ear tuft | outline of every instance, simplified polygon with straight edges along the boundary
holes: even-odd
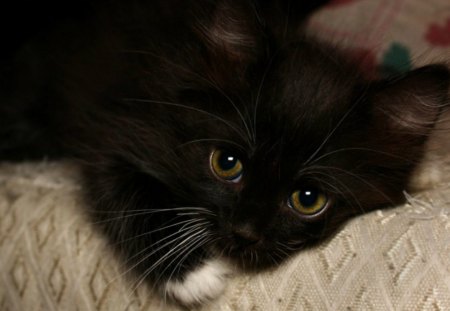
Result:
[[[197,31],[206,43],[209,49],[216,53],[221,53],[229,59],[233,61],[246,61],[256,53],[258,44],[259,26],[255,9],[249,1],[235,1],[225,0],[217,3],[211,15],[197,24]]]

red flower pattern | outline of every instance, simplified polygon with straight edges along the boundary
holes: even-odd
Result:
[[[436,24],[434,23],[430,25],[427,32],[425,36],[425,39],[431,44],[435,46],[446,47],[450,46],[450,16],[443,25]]]

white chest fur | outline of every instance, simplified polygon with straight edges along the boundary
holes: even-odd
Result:
[[[193,271],[188,273],[183,281],[167,281],[165,288],[165,294],[182,304],[188,306],[203,303],[206,301],[215,299],[223,292],[226,286],[228,277],[232,274],[232,270],[229,264],[222,260],[218,259],[211,259],[206,261]]]

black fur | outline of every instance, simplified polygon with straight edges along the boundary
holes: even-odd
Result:
[[[352,216],[400,202],[412,171],[421,158],[425,142],[447,100],[449,72],[443,65],[432,65],[383,81],[369,81],[333,47],[296,32],[305,14],[314,8],[302,1],[289,6],[289,1],[211,0],[191,1],[136,1],[110,2],[80,18],[65,19],[49,31],[33,34],[5,68],[0,109],[0,158],[11,160],[69,157],[78,161],[83,172],[90,213],[106,236],[140,278],[161,282],[170,279],[180,279],[203,259],[220,255],[247,269],[270,267],[297,251],[325,239]],[[334,203],[319,217],[304,217],[287,205],[289,194],[306,184],[323,189]],[[237,184],[222,182],[210,171],[210,153],[216,149],[230,150],[240,158],[244,167],[243,179]]]

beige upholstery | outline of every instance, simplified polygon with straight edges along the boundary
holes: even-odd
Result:
[[[450,140],[445,138],[445,131],[440,131],[442,137],[431,144],[427,161],[418,180],[419,192],[408,198],[408,203],[390,210],[377,211],[355,219],[346,225],[334,238],[317,248],[303,252],[275,270],[256,275],[240,275],[232,279],[224,295],[202,310],[450,310],[450,151],[442,143]],[[129,278],[91,224],[84,216],[76,167],[69,163],[28,163],[19,165],[0,164],[0,310],[177,310],[166,305],[143,284],[136,289],[136,280]],[[393,42],[407,50],[417,63],[450,58],[450,43],[445,46],[445,34],[439,39],[439,28],[450,27],[450,3],[446,0],[371,0],[341,1],[319,13],[311,22],[311,30],[348,46],[376,50],[375,59],[379,62],[388,61]]]

